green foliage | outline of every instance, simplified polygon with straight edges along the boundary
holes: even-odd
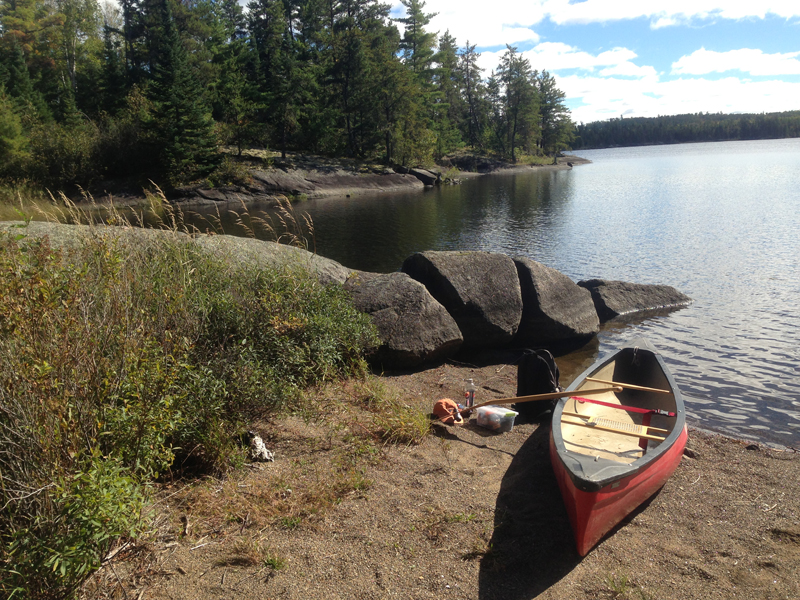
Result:
[[[184,237],[171,234],[120,236],[116,230],[96,230],[72,251],[58,251],[42,242],[26,240],[23,227],[0,237],[0,370],[0,462],[4,482],[0,490],[0,590],[3,596],[52,597],[66,594],[99,564],[112,538],[135,535],[148,480],[171,469],[204,469],[218,474],[241,462],[242,452],[236,440],[251,418],[293,406],[305,386],[364,372],[362,348],[376,340],[370,320],[356,311],[339,286],[323,287],[309,273],[238,268],[206,254]]]
[[[605,582],[606,586],[614,599],[624,595],[633,587],[627,575],[622,574],[618,576],[612,573],[606,577]]]
[[[17,590],[20,597],[55,597],[72,592],[93,571],[99,567],[112,542],[119,537],[136,536],[144,525],[140,517],[145,501],[144,487],[127,474],[127,469],[116,461],[94,455],[85,463],[84,469],[61,481],[52,488],[53,513],[48,523],[41,515],[30,528],[23,528],[14,532],[4,558],[13,564],[13,568],[0,570],[0,589]]]
[[[285,565],[285,559],[280,556],[276,554],[268,553],[263,562],[265,566],[270,568],[276,571],[281,570]]]
[[[15,110],[15,106],[0,85],[0,176],[12,177],[19,174],[20,165],[27,157],[28,140],[24,134],[21,120]]]
[[[358,388],[356,394],[360,400],[373,415],[372,420],[373,428],[384,441],[391,443],[413,444],[418,443],[429,433],[431,425],[428,414],[416,407],[410,405],[401,398],[396,391],[390,390],[379,378],[368,378]]]
[[[25,169],[26,174],[32,179],[39,181],[50,187],[64,188],[72,183],[85,188],[101,174],[102,165],[97,159],[96,151],[99,131],[91,122],[72,126],[51,121],[39,124],[33,128],[30,134],[30,159]]]

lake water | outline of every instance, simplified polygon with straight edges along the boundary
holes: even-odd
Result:
[[[319,200],[302,203],[297,208],[313,217],[316,252],[355,269],[382,272],[396,271],[408,255],[423,250],[485,250],[527,256],[563,272],[576,281],[593,277],[672,285],[695,300],[689,308],[632,323],[605,326],[596,341],[583,350],[559,360],[577,366],[562,373],[562,384],[568,384],[580,366],[642,334],[663,353],[686,397],[689,423],[770,443],[800,447],[800,199],[800,139],[772,141],[732,142],[584,151],[578,153],[594,162],[565,171],[526,170],[513,175],[488,175],[454,186],[414,193]]]

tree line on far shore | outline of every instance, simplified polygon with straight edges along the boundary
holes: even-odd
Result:
[[[469,42],[460,48],[454,36],[429,31],[430,15],[423,0],[402,0],[406,16],[390,19],[390,5],[370,0],[251,0],[244,11],[236,0],[120,0],[119,5],[88,0],[13,0],[0,4],[0,178],[53,186],[82,185],[113,178],[151,178],[173,186],[227,172],[217,148],[263,147],[402,164],[426,164],[464,147],[515,161],[523,154],[548,157],[568,146],[574,129],[561,91],[548,71],[536,71],[515,47],[508,46],[496,71],[486,75],[478,66],[479,54]]]
[[[684,143],[695,142],[795,138],[800,136],[800,111],[775,113],[749,114],[715,114],[705,113],[663,116],[652,118],[620,118],[577,125],[575,138],[572,144],[573,149]]]

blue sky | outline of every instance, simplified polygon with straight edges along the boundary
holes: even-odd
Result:
[[[428,29],[441,33],[448,29],[460,45],[476,44],[486,76],[495,68],[507,44],[515,46],[529,59],[533,68],[552,72],[565,94],[575,122],[587,122],[622,116],[650,116],[703,112],[771,112],[800,109],[800,0],[586,0],[578,2],[567,0],[427,0],[423,11],[436,14]],[[393,13],[399,13],[402,7],[397,1]]]

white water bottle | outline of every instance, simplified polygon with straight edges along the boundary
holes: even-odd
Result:
[[[465,390],[464,394],[465,400],[464,402],[465,408],[472,408],[474,404],[475,393],[477,388],[474,384],[473,379],[465,379]]]

